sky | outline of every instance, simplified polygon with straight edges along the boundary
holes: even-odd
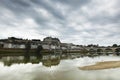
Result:
[[[44,40],[42,39],[48,36],[55,37],[56,37],[60,39],[62,43],[72,43],[80,45],[95,44],[104,45],[102,46],[110,45],[115,44],[113,43],[120,44],[120,0],[0,0],[0,39],[6,38],[11,36],[20,38],[29,39],[39,39]]]

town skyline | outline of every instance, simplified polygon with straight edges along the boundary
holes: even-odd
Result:
[[[115,44],[113,43],[120,44],[120,17],[120,10],[119,5],[120,1],[118,0],[69,0],[0,0],[0,39],[5,38],[12,36],[20,38],[38,39],[42,39],[41,40],[45,37],[50,36],[59,38],[62,42],[66,42],[70,43],[86,45],[89,44],[97,44],[105,46]]]
[[[56,37],[49,36],[45,37],[42,39],[36,39],[38,38],[32,39],[34,38],[31,39],[27,38],[23,38],[11,36],[11,37],[4,38],[0,39],[0,41],[2,41],[11,39],[15,40],[13,39],[17,40],[15,39],[22,40],[35,41],[45,42],[43,41],[47,38],[56,39],[59,41],[61,42],[59,43],[61,43],[65,44],[63,43],[76,45],[83,46],[92,46],[90,45],[95,46],[108,47],[112,46],[111,47],[114,45],[116,46],[120,46],[120,44],[113,43],[112,45],[105,45],[107,46],[96,44],[91,44],[93,43],[87,44],[75,44],[71,42],[62,42],[62,40]]]

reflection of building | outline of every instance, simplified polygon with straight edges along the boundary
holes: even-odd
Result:
[[[26,63],[30,63],[35,64],[39,64],[41,61],[43,65],[47,67],[58,65],[60,62],[60,57],[58,56],[53,55],[49,55],[47,56],[46,57],[46,58],[37,59],[37,57],[35,56],[30,56],[30,57],[27,61],[27,62],[26,61],[27,58],[23,56],[11,56],[1,57],[0,60],[1,61],[3,62],[5,66],[10,66],[14,64]],[[48,58],[48,56],[49,56],[49,57]]]
[[[29,58],[28,62],[26,62],[26,60],[27,58],[23,56],[8,56],[4,57],[1,57],[1,61],[3,61],[5,66],[10,66],[14,64],[26,63],[28,63],[37,64],[41,61],[37,59],[38,58],[34,56],[30,56],[30,60]]]
[[[39,59],[35,56],[29,56],[29,59],[28,59],[24,56],[1,56],[0,61],[1,62],[5,63],[4,64],[4,66],[10,66],[14,64],[24,64],[22,63],[27,64],[25,63],[39,64],[41,62],[43,66],[49,67],[54,66],[56,66],[60,64],[60,60],[67,59],[71,59],[78,58],[82,55],[76,53],[75,55],[74,53],[68,56],[62,55],[64,56],[58,55],[41,55],[44,56],[40,59]]]
[[[115,50],[115,54],[118,55],[120,55],[120,48],[116,48]]]
[[[112,54],[113,52],[114,51],[110,48],[106,48],[105,50],[106,54]]]
[[[89,50],[90,55],[91,54],[95,54],[97,52],[96,49],[92,48]]]
[[[51,59],[43,60],[42,63],[44,66],[49,67],[58,65],[60,63],[60,59],[56,58],[57,59]]]

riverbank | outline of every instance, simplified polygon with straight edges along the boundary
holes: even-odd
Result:
[[[0,55],[4,56],[8,56],[6,55],[11,56],[12,55],[17,56],[24,55],[26,51],[25,49],[18,49],[10,48],[12,49],[7,48],[4,48],[0,49]],[[30,49],[29,54],[30,55],[34,55],[36,53],[36,49]],[[53,51],[46,50],[42,50],[41,53],[44,54],[53,53]]]
[[[100,70],[107,69],[116,68],[120,68],[120,61],[107,61],[103,62],[99,62],[94,65],[84,66],[79,68],[79,69],[84,70]]]
[[[5,56],[10,56],[14,55],[17,56],[24,55],[25,51],[25,49],[21,49],[13,48],[0,48],[0,55]],[[54,50],[46,50],[44,49],[40,52],[43,54],[54,54]],[[74,53],[72,54],[76,53],[81,54],[81,51],[69,51],[69,52],[66,50],[62,50],[62,53],[66,54],[69,53]],[[30,49],[29,55],[34,55],[36,53],[36,49]]]

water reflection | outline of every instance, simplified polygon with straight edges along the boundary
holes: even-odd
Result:
[[[65,59],[72,59],[80,57],[80,55],[68,55],[70,56],[62,55],[53,55],[49,54],[51,55],[41,55],[43,56],[38,58],[37,56],[1,56],[0,61],[4,63],[4,66],[10,66],[14,64],[18,64],[22,63],[27,64],[25,63],[39,64],[41,62],[44,66],[49,67],[59,65],[60,61],[60,60]]]
[[[85,71],[79,69],[78,67],[88,65],[95,64],[97,62],[105,61],[109,61],[120,60],[120,57],[118,56],[106,56],[88,57],[80,57],[80,55],[74,55],[70,54],[72,55],[43,55],[41,59],[39,59],[35,56],[30,56],[30,58],[26,62],[25,58],[26,60],[25,56],[1,56],[0,61],[0,79],[3,80],[38,80],[120,80],[119,76],[120,72],[120,68],[112,69],[101,70]]]

